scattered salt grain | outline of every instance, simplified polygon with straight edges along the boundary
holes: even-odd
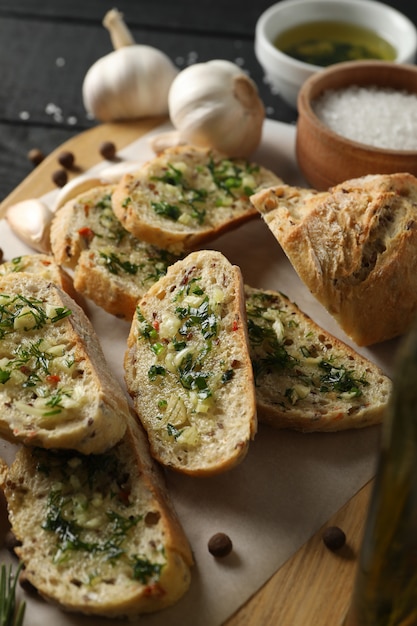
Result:
[[[28,111],[21,111],[19,114],[19,118],[22,120],[28,120],[30,117],[30,115]]]
[[[325,91],[321,96],[314,101],[313,108],[319,119],[334,132],[347,138],[374,147],[397,150],[417,150],[417,95],[404,91],[374,86],[365,87],[351,86],[343,89]]]

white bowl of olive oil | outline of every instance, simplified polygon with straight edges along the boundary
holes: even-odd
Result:
[[[394,8],[375,0],[283,0],[268,8],[259,18],[255,30],[255,54],[265,73],[266,80],[292,108],[296,108],[298,92],[301,86],[310,75],[338,62],[375,59],[406,64],[415,62],[417,47],[417,30],[415,25],[404,15]]]

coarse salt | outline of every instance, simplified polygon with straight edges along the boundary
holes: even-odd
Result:
[[[405,91],[374,86],[362,87],[354,85],[343,89],[327,90],[313,102],[313,109],[320,120],[336,133],[352,140],[375,147],[396,150],[417,150],[417,94],[410,93]]]

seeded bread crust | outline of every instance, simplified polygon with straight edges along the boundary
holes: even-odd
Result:
[[[417,179],[409,173],[389,175],[371,175],[344,182],[324,192],[280,185],[254,195],[251,199],[285,252],[300,277],[313,294],[337,320],[343,330],[359,345],[370,345],[401,335],[409,329],[417,312]]]
[[[127,174],[122,178],[113,195],[113,209],[125,228],[139,238],[178,253],[190,251],[249,220],[256,218],[258,214],[249,201],[249,195],[262,188],[282,183],[281,179],[267,169],[241,159],[230,159],[211,150],[189,146],[180,146],[165,151],[144,165],[137,173]]]
[[[193,558],[189,544],[174,510],[159,470],[150,458],[146,437],[132,417],[122,441],[104,455],[85,456],[71,452],[57,453],[36,448],[21,447],[10,469],[3,465],[0,471],[0,480],[7,502],[12,531],[21,544],[15,551],[24,564],[24,576],[44,598],[65,610],[106,617],[129,617],[160,610],[176,602],[189,588]],[[67,524],[69,534],[66,542],[63,536]]]
[[[0,368],[2,379],[0,394],[0,436],[12,441],[49,448],[71,448],[87,454],[103,452],[119,441],[124,434],[129,410],[126,397],[107,366],[99,341],[86,315],[73,299],[56,285],[33,274],[21,272],[0,278]]]
[[[166,276],[161,278],[139,302],[128,339],[128,349],[125,356],[125,380],[137,413],[149,437],[152,455],[161,463],[178,471],[192,475],[209,475],[227,470],[243,460],[257,428],[255,398],[252,369],[248,351],[242,279],[239,268],[233,266],[221,253],[214,251],[193,252],[169,268]]]
[[[318,431],[327,432],[367,427],[381,422],[391,393],[392,383],[379,367],[321,328],[282,293],[252,288],[246,285],[245,291],[251,359],[253,364],[259,421],[275,427],[310,432]]]
[[[138,300],[157,279],[166,272],[168,266],[179,258],[156,246],[140,241],[124,229],[112,210],[111,199],[115,185],[103,185],[84,192],[68,202],[56,213],[51,226],[51,248],[57,264],[74,269],[74,286],[77,292],[81,293],[109,313],[123,319],[131,320]]]

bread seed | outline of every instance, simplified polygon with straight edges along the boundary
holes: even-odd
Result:
[[[231,540],[229,536],[224,533],[220,532],[211,537],[208,543],[208,547],[209,551],[213,556],[218,557],[224,557],[228,555],[232,551],[233,545]]]
[[[324,530],[322,537],[323,541],[327,548],[333,551],[338,550],[344,546],[346,542],[346,536],[343,530],[336,526],[330,526]]]

